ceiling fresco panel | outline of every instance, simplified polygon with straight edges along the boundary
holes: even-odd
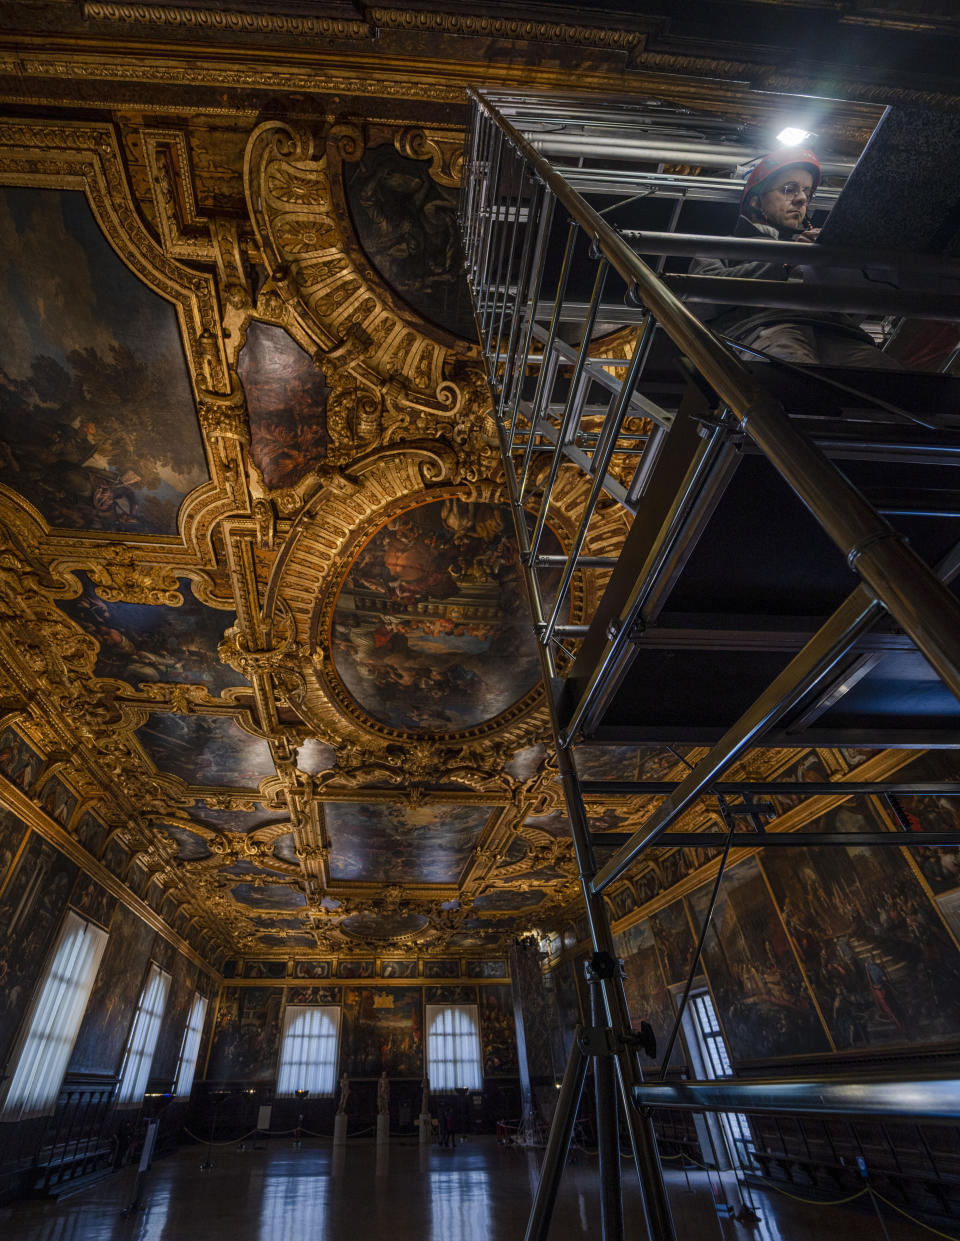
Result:
[[[4,481],[33,503],[52,526],[133,533],[176,533],[178,508],[186,495],[208,477],[185,356],[174,308],[144,285],[125,267],[102,235],[82,194],[72,191],[1,188],[0,195],[0,437]]]
[[[249,326],[238,364],[238,371],[244,387],[252,437],[251,455],[268,488],[294,487],[325,456],[329,441],[326,424],[327,385],[322,371],[299,345],[281,328],[253,321]]]
[[[268,743],[243,731],[231,717],[151,713],[147,723],[137,730],[137,735],[147,753],[161,771],[176,775],[190,785],[255,788],[260,781],[276,773]]]
[[[510,535],[510,514],[504,506],[451,499],[424,504],[400,514],[381,527],[360,552],[348,574],[333,611],[331,645],[335,669],[358,705],[381,723],[404,730],[461,731],[492,720],[529,691],[539,681],[539,662],[527,612],[516,547]],[[554,538],[544,538],[544,551],[560,550]]]
[[[206,607],[197,600],[187,579],[178,582],[183,601],[181,606],[104,602],[85,575],[81,575],[83,588],[80,597],[60,604],[64,611],[98,641],[99,648],[94,674],[126,681],[134,688],[145,683],[170,682],[205,684],[213,695],[226,688],[247,686],[248,681],[218,657],[217,646],[226,629],[236,622],[235,612]]]
[[[323,808],[330,841],[330,868],[332,880],[342,880],[452,884],[457,882],[475,847],[490,814],[489,807],[434,804],[415,807],[400,803],[384,804],[330,802]]]

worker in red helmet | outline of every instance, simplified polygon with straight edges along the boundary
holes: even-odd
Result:
[[[692,262],[689,274],[771,280],[802,279],[803,245],[814,242],[820,231],[809,221],[808,208],[822,178],[818,156],[810,149],[785,148],[765,156],[750,172],[743,190],[734,236],[798,242],[797,263],[753,261],[744,263],[722,259],[697,259]],[[690,306],[716,332],[736,340],[751,349],[795,364],[896,369],[900,364],[880,350],[852,316],[836,313],[752,307],[731,307],[701,303]]]

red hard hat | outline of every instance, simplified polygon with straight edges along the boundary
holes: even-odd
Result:
[[[752,194],[764,194],[771,186],[764,184],[788,169],[795,168],[803,168],[809,171],[813,178],[813,191],[817,189],[821,180],[821,168],[816,154],[811,149],[782,148],[767,155],[753,168],[746,181],[740,203],[741,213]]]

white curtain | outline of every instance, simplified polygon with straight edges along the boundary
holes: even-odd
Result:
[[[4,1119],[23,1118],[49,1113],[55,1104],[89,998],[108,936],[106,932],[70,910],[66,915],[38,988],[17,1050],[12,1058],[15,1067],[8,1085],[2,1112]]]
[[[141,995],[125,1052],[117,1098],[119,1104],[134,1101],[139,1103],[143,1098],[149,1078],[150,1069],[159,1033],[170,980],[170,976],[152,963]]]
[[[340,1013],[338,1006],[290,1006],[285,1010],[277,1088],[278,1095],[292,1095],[298,1090],[308,1090],[312,1096],[333,1094],[336,1080]]]
[[[482,1062],[476,1005],[426,1005],[428,1074],[432,1091],[442,1092],[460,1088],[478,1090],[482,1088]]]
[[[207,1003],[207,999],[199,994],[195,994],[187,1024],[185,1029],[178,1062],[173,1093],[175,1097],[186,1097],[190,1095],[198,1059],[201,1038]]]

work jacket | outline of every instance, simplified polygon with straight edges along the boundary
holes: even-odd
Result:
[[[874,343],[852,317],[840,313],[739,306],[700,302],[691,298],[688,302],[689,309],[710,326],[713,331],[745,342],[763,328],[781,324],[815,325],[843,335]],[[754,261],[747,262],[718,258],[692,259],[689,275],[696,275],[765,280],[803,280],[803,248],[806,243],[797,243],[797,263]],[[786,241],[794,239],[792,233],[779,233],[774,226],[752,221],[741,214],[733,236]]]

